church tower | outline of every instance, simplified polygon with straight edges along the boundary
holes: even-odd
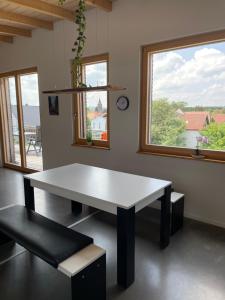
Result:
[[[101,100],[102,99],[99,99],[98,104],[96,107],[95,111],[99,113],[103,112],[103,106]]]

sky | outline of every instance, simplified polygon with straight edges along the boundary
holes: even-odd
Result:
[[[104,62],[102,63],[87,65],[86,68],[86,83],[87,85],[96,86],[103,86],[107,84],[107,63]],[[90,92],[88,93],[87,94],[87,106],[90,107],[96,107],[98,103],[99,99],[100,99],[103,105],[103,109],[107,107],[107,93],[105,92]]]
[[[27,75],[21,76],[21,83],[22,99],[23,105],[27,105],[39,106],[38,78],[37,74]],[[107,85],[107,63],[99,63],[94,65],[86,65],[86,84],[93,86]],[[99,99],[101,99],[104,108],[108,107],[107,106],[107,92],[91,92],[87,94],[87,103],[89,107],[96,107],[98,103]],[[10,78],[9,80],[10,92],[11,104],[16,105],[16,97],[15,82],[14,78]]]
[[[38,82],[38,78],[37,74],[32,74],[28,75],[24,75],[20,77],[21,83],[22,103],[23,105],[27,105],[39,106],[39,97]],[[10,99],[12,105],[16,105],[16,95],[15,84],[15,80],[12,76],[9,80]]]
[[[161,98],[167,98],[171,101],[185,101],[188,106],[221,106],[225,107],[225,42],[221,42],[212,44],[170,51],[153,55],[153,100]]]

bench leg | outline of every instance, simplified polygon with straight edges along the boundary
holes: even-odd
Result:
[[[161,215],[160,234],[160,245],[161,249],[162,249],[166,248],[169,244],[170,240],[170,231],[171,233],[170,224],[170,212],[171,194],[171,186],[169,186],[165,188],[165,191],[164,196],[161,197]]]
[[[4,233],[0,232],[0,246],[6,244],[10,242],[13,242],[13,240],[6,235]]]
[[[106,300],[106,255],[105,254],[78,274],[71,278],[72,300]]]
[[[172,210],[171,231],[171,235],[175,234],[178,230],[182,228],[183,224],[184,212],[184,197],[182,197],[182,198],[177,201],[178,202],[172,203]]]
[[[25,205],[28,209],[35,210],[34,191],[34,188],[31,186],[30,181],[29,179],[25,178],[24,179],[24,185],[25,201]]]
[[[128,288],[135,280],[135,207],[128,209],[119,208],[118,206],[117,211],[117,280],[118,284],[124,288]]]

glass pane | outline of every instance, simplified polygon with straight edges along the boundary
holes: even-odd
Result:
[[[26,159],[27,167],[32,169],[43,170],[42,153],[41,133],[40,120],[39,95],[38,82],[38,74],[28,74],[20,76],[21,87],[23,115],[25,144],[26,155]]]
[[[90,138],[94,140],[99,140],[106,141],[108,138],[107,117],[107,103],[108,93],[104,91],[99,92],[88,92],[84,97],[84,108],[86,124],[84,124],[84,134],[83,138]],[[85,82],[89,87],[89,85],[94,86],[103,86],[107,84],[107,62],[98,63],[89,65],[85,65]]]
[[[17,112],[18,106],[17,108],[16,93],[15,77],[11,77],[6,79],[5,78],[6,88],[6,103],[7,123],[5,124],[6,128],[6,136],[5,138],[6,142],[7,162],[10,163],[21,166],[21,157],[19,139],[18,113]]]
[[[218,150],[225,150],[225,99],[224,95],[225,89],[225,42],[203,45],[158,53],[152,55],[152,67],[153,81],[149,82],[152,86],[152,98],[150,110],[149,143],[157,145],[205,149]]]
[[[85,65],[85,82],[89,87],[89,85],[94,86],[102,86],[107,85],[107,62],[102,62],[100,63]]]

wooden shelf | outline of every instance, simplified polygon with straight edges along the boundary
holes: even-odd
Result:
[[[126,90],[126,88],[120,87],[118,86],[108,85],[106,86],[102,86],[90,87],[86,87],[74,88],[58,90],[53,90],[43,91],[44,94],[70,94],[83,93],[87,92],[102,91],[114,92],[119,91]]]

